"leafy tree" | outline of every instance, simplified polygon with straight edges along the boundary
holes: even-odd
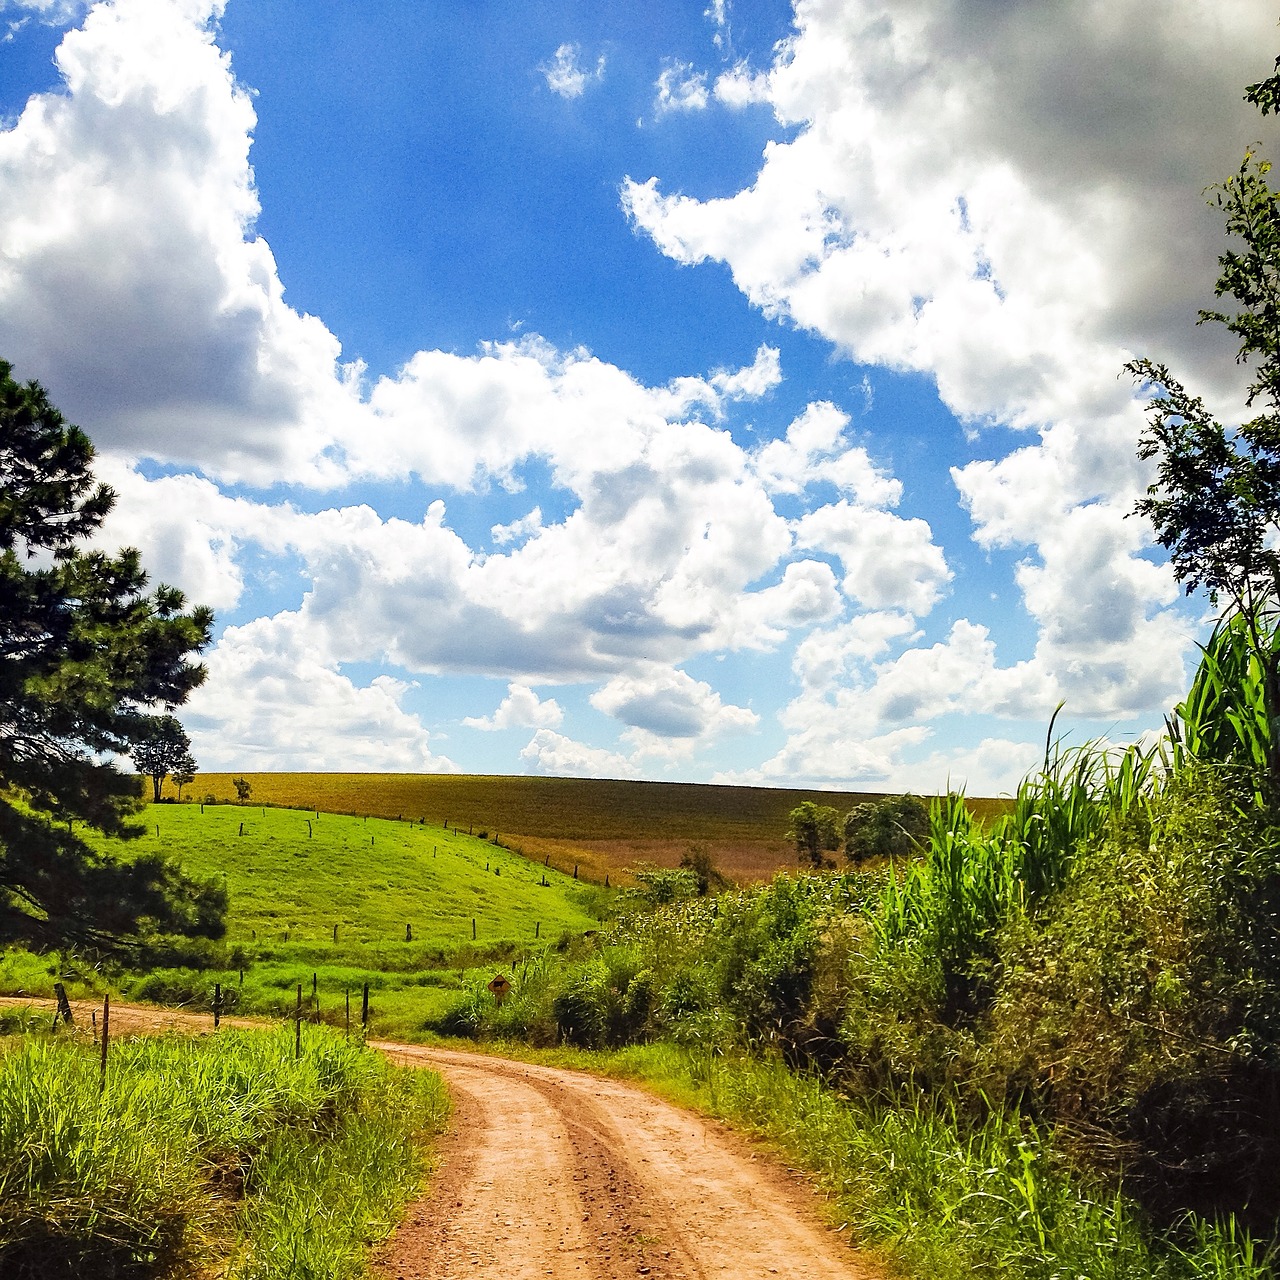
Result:
[[[1223,323],[1240,341],[1237,359],[1251,370],[1245,408],[1255,412],[1237,428],[1226,427],[1162,365],[1145,358],[1128,363],[1126,370],[1153,393],[1148,426],[1140,441],[1139,456],[1157,461],[1157,477],[1135,511],[1152,519],[1160,545],[1168,550],[1173,570],[1189,594],[1199,588],[1245,619],[1262,672],[1268,726],[1280,725],[1280,652],[1263,642],[1268,622],[1280,607],[1280,194],[1269,186],[1270,163],[1249,150],[1235,175],[1214,189],[1214,201],[1224,214],[1226,233],[1240,243],[1221,256],[1215,296],[1235,300],[1230,310],[1201,310],[1198,321]],[[1280,109],[1280,58],[1274,76],[1248,88],[1245,96],[1266,115]],[[1280,732],[1271,731],[1266,770],[1273,798],[1280,796]]]
[[[178,800],[181,801],[183,787],[194,781],[198,768],[196,762],[189,752],[185,754],[174,762],[172,776],[176,787]]]
[[[791,827],[786,838],[794,840],[799,861],[818,869],[834,865],[826,854],[839,848],[840,842],[840,818],[837,810],[828,806],[822,806],[806,800],[790,812],[789,818]]]
[[[190,765],[192,777],[195,770],[190,750],[190,741],[181,723],[172,715],[149,717],[135,737],[132,756],[140,772],[152,780],[154,802],[160,802],[164,778]]]
[[[250,798],[252,790],[251,784],[243,777],[238,777],[233,779],[233,784],[237,794],[237,799],[240,804],[243,804]]]
[[[906,856],[920,846],[927,836],[929,828],[929,810],[924,801],[913,795],[908,794],[901,796],[890,796],[878,802],[870,802],[858,805],[845,816],[844,829],[846,858],[852,863],[861,862],[872,857]]]
[[[96,851],[75,834],[76,822],[125,839],[143,833],[130,819],[140,805],[137,780],[109,760],[130,754],[154,706],[178,706],[205,675],[190,657],[207,643],[213,617],[206,608],[185,612],[182,593],[164,585],[147,594],[147,578],[133,549],[115,555],[80,548],[113,506],[114,493],[92,477],[93,446],[81,430],[66,423],[37,383],[17,384],[7,363],[0,361],[0,944],[123,946],[166,934],[220,936],[226,896],[219,889],[191,881],[157,853],[120,860]]]

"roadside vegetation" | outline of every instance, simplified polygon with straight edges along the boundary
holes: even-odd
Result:
[[[431,1136],[441,1131],[448,1113],[447,1094],[435,1073],[391,1067],[381,1055],[326,1031],[307,1029],[297,1059],[291,1032],[222,1032],[215,1036],[129,1039],[113,1044],[103,1088],[98,1049],[82,1040],[40,1032],[11,1014],[0,1038],[0,1273],[12,1280],[55,1280],[92,1274],[105,1278],[211,1275],[243,1280],[285,1276],[343,1280],[364,1274],[370,1246],[388,1234],[428,1168]]]

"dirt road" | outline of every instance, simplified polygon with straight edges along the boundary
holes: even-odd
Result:
[[[603,1280],[640,1275],[673,1280],[716,1277],[780,1277],[795,1280],[872,1280],[876,1274],[819,1221],[813,1194],[802,1181],[713,1124],[624,1083],[573,1072],[466,1053],[385,1043],[378,1046],[398,1061],[432,1067],[444,1076],[456,1101],[455,1121],[430,1196],[413,1207],[382,1259],[381,1274],[391,1280],[449,1280],[469,1276],[501,1276],[506,1280],[551,1276]]]
[[[442,1145],[440,1167],[427,1196],[412,1206],[401,1226],[381,1252],[376,1272],[386,1280],[457,1280],[461,1277],[598,1279],[647,1276],[659,1280],[778,1277],[782,1280],[880,1280],[881,1272],[852,1251],[820,1221],[817,1200],[805,1181],[721,1127],[620,1081],[482,1055],[388,1042],[372,1042],[397,1062],[433,1068],[445,1078],[455,1102],[454,1122]],[[211,1016],[122,1005],[112,1009],[112,1027],[119,1034],[212,1030]],[[52,1011],[52,1002],[0,997],[0,1005],[32,1005]],[[93,1005],[73,1001],[77,1024],[86,1025]],[[263,1022],[236,1018],[223,1023],[251,1028]]]

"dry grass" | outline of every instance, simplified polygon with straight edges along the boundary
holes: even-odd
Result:
[[[242,776],[252,785],[251,803],[392,818],[418,818],[500,836],[503,843],[533,859],[570,872],[576,863],[583,878],[601,883],[608,874],[615,882],[630,867],[643,862],[674,867],[691,843],[706,846],[727,873],[741,880],[763,879],[794,864],[795,852],[786,840],[789,812],[806,799],[846,812],[856,804],[881,798],[883,793],[838,792],[695,784],[518,776],[309,773],[200,774],[184,794],[191,799],[235,800],[233,776]],[[975,800],[971,806],[984,817],[1002,802]]]

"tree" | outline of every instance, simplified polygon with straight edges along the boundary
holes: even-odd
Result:
[[[147,594],[147,578],[133,549],[114,554],[81,549],[114,504],[114,493],[92,477],[93,449],[85,433],[66,423],[37,383],[17,384],[8,363],[0,361],[0,944],[22,942],[40,946],[90,945],[104,949],[138,945],[161,935],[220,936],[226,893],[213,886],[194,882],[158,853],[121,859],[95,850],[75,833],[76,822],[126,840],[143,832],[130,818],[141,806],[137,780],[110,760],[130,754],[154,707],[175,707],[204,679],[204,669],[190,657],[208,642],[213,615],[201,607],[185,613],[182,593],[164,585]]]
[[[250,798],[252,789],[251,784],[243,777],[238,777],[233,779],[233,784],[237,794],[238,803],[243,804]]]
[[[858,863],[872,857],[906,856],[919,847],[927,836],[929,828],[929,808],[922,799],[910,794],[900,796],[889,796],[878,802],[860,804],[850,811],[844,822],[845,853],[849,863]]]
[[[805,801],[791,811],[789,818],[791,825],[787,838],[795,841],[799,861],[818,869],[835,865],[825,854],[840,848],[839,812],[832,807],[819,805],[811,801]]]
[[[1245,408],[1255,412],[1237,428],[1224,427],[1163,365],[1144,358],[1129,363],[1125,369],[1153,395],[1139,449],[1142,459],[1156,459],[1156,480],[1134,510],[1152,520],[1159,544],[1169,552],[1171,565],[1188,594],[1202,587],[1213,602],[1244,618],[1262,674],[1266,717],[1271,728],[1266,769],[1272,799],[1280,798],[1280,651],[1265,639],[1280,609],[1280,194],[1269,187],[1270,162],[1248,150],[1236,174],[1214,189],[1214,201],[1223,212],[1226,232],[1241,244],[1221,256],[1215,296],[1235,300],[1232,310],[1201,310],[1198,323],[1221,323],[1240,340],[1237,360],[1251,370]],[[1280,61],[1275,75],[1246,89],[1245,97],[1267,115],[1280,109]]]
[[[181,801],[183,788],[194,780],[199,767],[188,751],[173,763],[172,776],[176,787],[178,800]]]
[[[142,774],[152,779],[154,802],[160,802],[164,778],[190,765],[192,777],[195,770],[194,761],[190,753],[190,741],[181,723],[172,715],[149,717],[135,738],[132,753],[134,762]]]
[[[732,886],[732,881],[719,870],[710,851],[703,845],[695,843],[689,845],[680,860],[680,868],[692,872],[696,882],[698,896],[705,896],[723,891]]]

